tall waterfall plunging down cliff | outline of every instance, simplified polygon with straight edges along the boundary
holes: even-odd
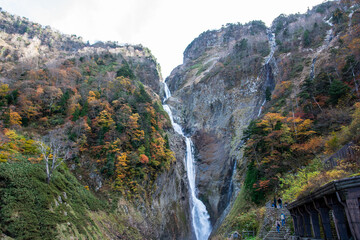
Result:
[[[197,198],[196,194],[195,175],[195,167],[193,153],[193,144],[191,139],[185,136],[180,125],[174,122],[173,118],[172,113],[169,106],[163,103],[163,109],[167,112],[169,116],[174,129],[177,133],[181,135],[185,138],[186,146],[186,168],[190,189],[190,196],[192,223],[195,234],[197,240],[206,240],[210,236],[211,230],[210,217],[203,202]],[[164,103],[172,95],[166,83],[164,81],[164,88],[165,94]]]

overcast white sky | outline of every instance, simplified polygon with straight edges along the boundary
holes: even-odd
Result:
[[[5,11],[28,18],[43,25],[48,25],[67,34],[75,34],[93,42],[98,40],[105,41],[116,41],[120,43],[141,44],[149,48],[158,60],[162,68],[164,79],[173,68],[182,63],[183,52],[188,44],[201,33],[209,29],[217,29],[228,23],[245,23],[252,20],[262,20],[269,26],[274,18],[283,13],[287,14],[301,12],[305,12],[308,8],[323,2],[323,0],[0,0],[0,5]]]

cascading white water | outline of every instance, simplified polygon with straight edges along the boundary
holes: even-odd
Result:
[[[269,44],[270,50],[269,56],[265,57],[265,64],[269,64],[270,60],[272,59],[275,52],[276,44],[276,42],[275,33],[272,33],[270,29],[267,31]]]
[[[266,98],[261,105],[259,109],[259,111],[257,117],[259,117],[260,116],[262,112],[262,108],[265,104],[266,102]]]
[[[234,189],[233,179],[236,172],[236,168],[237,162],[235,159],[234,163],[231,176],[229,184],[228,199],[228,204],[230,204],[231,197]]]
[[[210,235],[211,231],[211,227],[210,218],[205,206],[202,201],[197,198],[196,193],[195,177],[196,175],[194,162],[193,151],[193,144],[190,138],[185,136],[180,125],[174,122],[173,116],[170,107],[164,102],[172,95],[166,83],[164,81],[164,89],[165,95],[163,107],[169,116],[174,129],[177,133],[181,135],[185,138],[186,146],[186,167],[187,175],[189,183],[190,191],[190,197],[191,209],[192,223],[195,234],[197,240],[207,240]]]
[[[262,66],[269,64],[272,59],[275,52],[276,46],[276,42],[275,33],[272,33],[270,29],[268,29],[267,32],[269,44],[270,49],[270,53],[265,58],[265,64]],[[259,117],[260,116],[262,112],[262,108],[265,104],[266,102],[266,98],[262,103],[259,109],[259,111],[257,117]],[[269,77],[269,73],[267,73],[267,78]]]
[[[310,78],[312,81],[315,77],[315,64],[317,60],[317,57],[315,57],[312,61],[311,69],[310,74]]]

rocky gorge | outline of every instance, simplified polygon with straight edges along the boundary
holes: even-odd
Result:
[[[266,229],[272,222],[262,226],[264,216],[262,206],[273,197],[273,192],[282,195],[285,191],[279,181],[311,164],[312,158],[325,158],[329,153],[330,138],[337,132],[341,132],[340,139],[345,139],[343,130],[355,117],[351,117],[358,99],[359,53],[358,41],[360,18],[358,1],[328,1],[302,14],[281,15],[268,27],[261,21],[254,21],[244,24],[227,24],[220,29],[205,31],[189,44],[183,53],[183,63],[175,68],[167,78],[163,79],[159,64],[148,48],[141,45],[120,45],[114,42],[84,43],[80,37],[65,35],[51,29],[2,11],[0,17],[0,74],[0,127],[0,204],[0,238],[5,239],[53,239],[224,239],[233,231]],[[63,131],[75,154],[55,171],[54,180],[47,185],[44,181],[43,160],[35,144],[56,129]],[[22,198],[18,191],[25,191],[27,198]],[[43,223],[36,220],[45,212]],[[254,136],[267,139],[263,140],[250,139]],[[342,79],[343,84],[335,82],[335,78]],[[14,177],[13,171],[17,173],[20,180]],[[23,199],[34,199],[30,203]]]
[[[174,93],[168,102],[173,109],[174,114],[182,123],[188,134],[192,136],[195,145],[197,164],[197,183],[200,198],[204,201],[210,214],[213,225],[230,202],[233,171],[236,162],[241,170],[247,164],[242,161],[241,145],[242,133],[252,119],[257,117],[265,100],[265,89],[272,91],[275,84],[272,70],[274,66],[271,62],[271,56],[266,63],[265,58],[271,54],[267,30],[265,26],[258,22],[253,22],[246,25],[232,25],[220,30],[205,32],[191,43],[185,51],[184,56],[184,64],[175,69],[166,80],[170,88]],[[252,59],[245,59],[255,65],[252,69],[248,69],[247,63],[243,63],[242,55]],[[250,44],[255,47],[252,51],[247,48]],[[241,64],[246,64],[241,70]]]

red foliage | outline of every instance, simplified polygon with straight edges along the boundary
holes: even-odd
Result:
[[[141,154],[140,157],[140,159],[139,159],[141,163],[146,164],[149,162],[149,159],[145,154]]]

